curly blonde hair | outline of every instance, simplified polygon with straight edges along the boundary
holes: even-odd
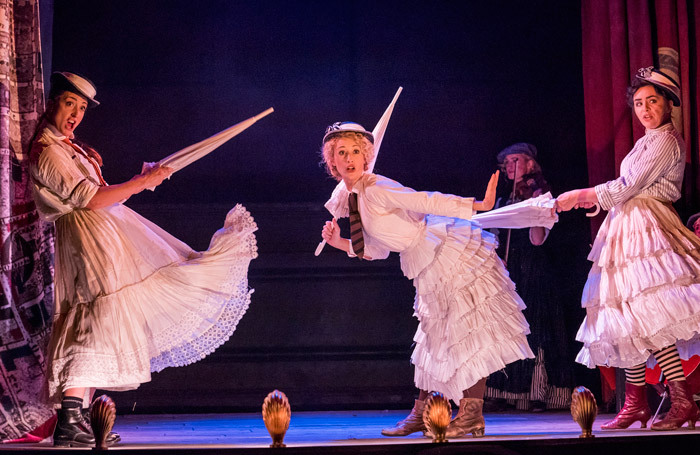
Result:
[[[360,133],[352,132],[340,132],[335,134],[323,144],[321,151],[322,159],[321,164],[325,165],[327,173],[338,181],[342,178],[333,164],[333,158],[338,140],[342,138],[348,138],[354,140],[355,144],[359,146],[365,160],[365,171],[368,171],[368,166],[375,156],[375,152],[373,144],[368,140],[366,136]]]

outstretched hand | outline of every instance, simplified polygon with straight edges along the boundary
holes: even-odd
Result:
[[[557,197],[555,204],[556,211],[558,212],[567,211],[580,208],[588,209],[594,207],[598,202],[598,200],[594,188],[588,188],[586,189],[582,189],[574,190],[563,193]]]
[[[490,210],[494,207],[496,198],[496,193],[500,171],[497,170],[490,178],[484,198],[482,201],[476,201],[474,204],[474,210],[481,211],[485,211]]]

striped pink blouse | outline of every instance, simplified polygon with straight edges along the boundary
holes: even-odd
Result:
[[[599,202],[602,209],[609,210],[613,207],[619,205],[640,194],[651,196],[666,201],[676,202],[681,196],[681,188],[685,164],[685,145],[681,135],[674,129],[673,124],[669,123],[655,129],[647,129],[645,135],[638,140],[630,152],[623,160],[620,167],[620,177],[594,187]]]

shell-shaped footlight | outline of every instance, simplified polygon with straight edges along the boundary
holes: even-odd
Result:
[[[442,394],[438,392],[432,392],[426,400],[423,416],[423,421],[428,431],[433,437],[433,442],[438,443],[442,443],[447,442],[446,435],[446,431],[451,419],[452,410],[449,400]]]
[[[90,424],[92,428],[95,439],[95,448],[105,450],[107,449],[106,439],[113,427],[116,417],[116,407],[114,402],[108,395],[102,395],[94,400],[91,407],[90,416]]]
[[[288,429],[291,416],[291,409],[287,398],[285,394],[279,390],[275,390],[268,394],[263,403],[262,408],[262,414],[265,425],[272,439],[273,443],[270,447],[286,447],[283,441],[285,434]]]
[[[574,421],[581,427],[582,431],[580,438],[590,438],[594,437],[592,432],[593,424],[597,415],[597,406],[595,398],[592,392],[583,386],[580,386],[575,388],[572,394],[571,413]]]

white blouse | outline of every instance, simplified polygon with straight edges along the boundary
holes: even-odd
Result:
[[[41,146],[43,150],[38,158],[38,162],[30,166],[30,174],[34,199],[42,220],[52,222],[77,208],[84,208],[99,189],[99,179],[92,165],[87,158],[78,153],[68,144],[64,142],[65,136],[61,135],[55,127],[49,124],[42,132],[35,146]]]
[[[399,252],[401,256],[401,265],[404,273],[410,280],[418,275],[422,269],[432,261],[438,246],[442,244],[446,236],[446,226],[449,220],[441,219],[441,216],[468,220],[472,218],[474,198],[467,198],[436,192],[418,192],[380,175],[372,174],[364,174],[355,184],[352,191],[358,194],[358,203],[363,228],[365,255],[373,259],[384,259],[392,252]],[[349,256],[355,256],[350,247]],[[432,217],[425,215],[438,215]]]

